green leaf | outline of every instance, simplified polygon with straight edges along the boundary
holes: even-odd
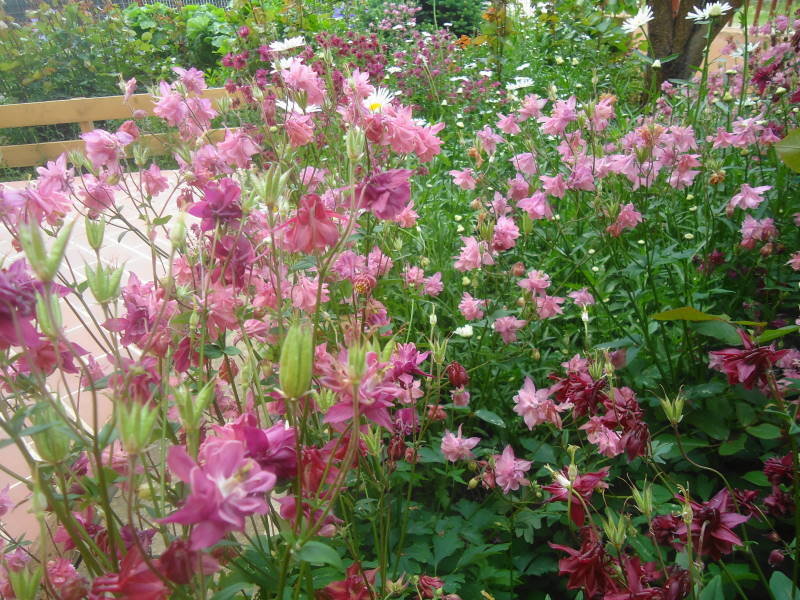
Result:
[[[217,346],[212,344],[208,344],[204,346],[204,354],[205,358],[212,359],[220,358],[223,354],[223,351]]]
[[[769,582],[770,590],[776,599],[785,600],[796,600],[800,599],[800,591],[785,574],[779,571],[774,571]]]
[[[763,423],[763,424],[752,426],[747,428],[747,432],[760,439],[776,439],[780,437],[781,433],[780,429],[776,426],[771,424]]]
[[[800,330],[800,326],[792,325],[773,330],[767,330],[757,337],[756,341],[763,344],[797,331]]]
[[[739,438],[725,442],[721,444],[719,450],[719,454],[723,456],[728,456],[736,454],[745,448],[746,440],[746,436],[740,436]]]
[[[434,558],[434,565],[438,565],[441,561],[456,552],[463,544],[458,535],[458,530],[451,528],[442,533],[438,532],[433,536]]]
[[[761,471],[751,471],[744,475],[743,479],[755,485],[762,487],[767,487],[770,485],[767,479],[765,474]]]
[[[502,428],[505,428],[506,426],[503,420],[500,416],[493,412],[485,409],[480,409],[476,411],[475,415],[479,418],[489,423]]]
[[[297,557],[301,560],[316,565],[327,564],[339,568],[343,568],[341,558],[335,550],[326,544],[318,541],[309,541],[304,544],[297,553]]]
[[[220,590],[211,597],[211,600],[230,600],[237,596],[240,593],[244,593],[245,596],[250,596],[253,592],[255,587],[254,584],[246,582],[239,582]]]
[[[778,156],[785,165],[790,169],[796,172],[800,172],[800,129],[794,129],[788,133],[786,137],[777,143],[774,147]]]
[[[723,321],[706,321],[695,324],[692,328],[703,335],[716,339],[733,346],[737,346],[741,344],[741,339],[738,334],[736,328],[732,325]]]
[[[707,321],[724,320],[721,317],[705,313],[689,306],[673,309],[652,315],[652,319],[663,321],[685,320],[686,321]]]
[[[700,600],[725,600],[725,597],[722,583],[722,579],[720,575],[718,575],[711,579],[704,589],[702,591],[699,597]]]
[[[241,354],[241,350],[240,349],[233,346],[228,346],[228,347],[223,348],[222,353],[228,356],[237,356]]]

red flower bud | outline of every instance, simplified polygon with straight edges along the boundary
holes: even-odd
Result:
[[[445,369],[445,373],[452,387],[461,388],[465,386],[469,383],[469,376],[465,368],[459,362],[453,361]]]

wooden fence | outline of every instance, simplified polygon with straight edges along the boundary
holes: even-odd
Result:
[[[752,22],[757,24],[762,14],[767,10],[769,19],[779,14],[784,14],[790,16],[800,7],[800,1],[792,0],[748,0],[750,9],[755,8],[755,12]]]
[[[94,129],[94,121],[131,118],[133,110],[141,110],[151,116],[154,105],[152,97],[148,94],[135,94],[125,104],[123,96],[115,96],[92,98],[80,98],[20,104],[0,105],[0,128],[16,128],[60,124],[77,123],[83,133]],[[28,167],[41,164],[48,160],[53,160],[64,152],[84,149],[84,142],[80,139],[63,141],[0,146],[0,166],[11,167]],[[163,154],[166,150],[164,135],[150,134],[141,136],[140,140],[146,145],[154,155]],[[212,100],[215,104],[228,95],[224,88],[213,88],[205,91],[203,96]]]

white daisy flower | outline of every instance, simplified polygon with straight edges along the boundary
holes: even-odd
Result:
[[[630,34],[645,26],[648,23],[653,20],[654,15],[649,5],[644,5],[639,10],[637,14],[625,20],[622,26],[623,31]]]
[[[305,39],[301,36],[297,36],[295,37],[289,38],[279,41],[272,42],[268,47],[274,52],[282,52],[306,45]]]
[[[305,109],[296,102],[286,99],[288,100],[277,100],[275,103],[277,107],[288,113],[298,113],[298,114],[319,112],[322,109],[317,105],[311,104],[306,106]]]
[[[471,325],[468,324],[458,328],[453,332],[459,336],[464,338],[468,338],[473,336],[474,331]]]
[[[379,87],[364,100],[364,106],[370,111],[374,113],[382,112],[386,107],[390,105],[396,94],[385,88]]]

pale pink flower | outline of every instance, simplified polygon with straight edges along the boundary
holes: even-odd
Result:
[[[167,179],[162,174],[160,169],[156,163],[152,163],[149,168],[141,172],[145,190],[148,196],[155,196],[169,188]]]
[[[449,171],[449,173],[453,178],[453,183],[464,190],[471,190],[476,188],[476,181],[474,177],[474,172],[472,168],[467,168],[460,171],[454,170]]]
[[[444,287],[441,280],[442,276],[441,272],[437,272],[431,276],[423,279],[423,293],[432,296],[438,296],[443,291]]]
[[[0,492],[0,517],[5,516],[15,505],[9,494],[10,488],[10,484],[7,484]]]
[[[619,214],[614,224],[607,227],[606,231],[615,237],[619,237],[624,230],[635,228],[637,224],[642,222],[642,215],[637,211],[632,203],[629,203],[621,207]]]
[[[535,300],[537,307],[537,313],[540,319],[550,318],[559,314],[563,314],[563,310],[560,305],[564,303],[565,299],[561,297],[544,295],[542,296],[537,296]]]
[[[748,249],[752,249],[757,241],[769,242],[778,237],[778,231],[774,225],[774,221],[771,217],[759,220],[755,219],[748,214],[745,218],[741,228],[742,238],[741,246]]]
[[[322,105],[324,99],[324,95],[322,81],[314,70],[310,67],[304,64],[300,58],[295,57],[289,60],[288,65],[280,71],[280,75],[283,80],[288,86],[297,91],[302,91],[306,93],[307,104]]]
[[[173,91],[167,83],[161,81],[160,86],[160,95],[153,109],[153,113],[157,116],[165,120],[169,126],[176,127],[187,119],[188,111],[188,107],[183,97],[179,94]]]
[[[512,316],[505,316],[497,319],[493,324],[493,328],[501,337],[506,344],[516,341],[517,337],[517,332],[527,324],[527,321],[516,318]]]
[[[594,131],[599,132],[603,131],[607,128],[610,121],[615,116],[614,107],[615,98],[611,97],[606,97],[594,106],[591,116],[591,121]]]
[[[517,207],[525,211],[532,220],[549,219],[553,217],[552,209],[549,204],[545,193],[540,190],[535,192],[531,197],[521,199],[517,203]]]
[[[464,292],[461,300],[458,306],[459,310],[466,320],[477,320],[483,318],[484,314],[482,308],[485,308],[486,302],[488,301],[474,298],[468,293]]]
[[[800,251],[799,251],[792,254],[787,264],[791,266],[792,269],[796,271],[800,271]]]
[[[545,272],[538,270],[530,270],[525,278],[518,282],[518,286],[529,291],[534,295],[543,294],[546,289],[550,287],[551,283],[550,276]]]
[[[539,178],[542,183],[544,191],[553,196],[559,198],[563,198],[566,192],[567,186],[563,175],[559,174],[553,176],[542,175]]]
[[[287,117],[284,125],[289,140],[292,147],[300,147],[305,145],[312,141],[314,137],[314,123],[311,114],[290,113]]]
[[[739,193],[732,197],[728,206],[731,209],[737,208],[746,209],[753,209],[760,205],[764,200],[763,193],[771,189],[773,186],[762,186],[752,187],[747,184],[742,184]]]
[[[562,422],[559,413],[570,407],[569,403],[560,404],[556,405],[550,398],[550,389],[546,388],[537,390],[530,377],[526,377],[523,386],[513,398],[515,403],[514,412],[521,416],[530,430],[537,425],[549,422],[561,430]]]
[[[575,303],[577,306],[584,307],[595,304],[595,300],[591,293],[588,292],[587,288],[581,288],[580,290],[574,291],[569,293],[568,295]]]
[[[518,120],[523,121],[529,118],[538,118],[542,116],[542,110],[548,101],[546,98],[542,98],[535,94],[531,94],[526,96],[523,100],[521,110],[520,108]]]
[[[296,216],[288,220],[285,225],[288,229],[285,235],[287,247],[291,252],[302,252],[308,254],[335,245],[339,237],[339,233],[333,219],[340,218],[338,214],[326,209],[320,197],[315,194],[307,194],[301,197]]]
[[[227,130],[224,141],[217,144],[217,149],[220,157],[230,165],[240,168],[247,168],[251,161],[250,158],[259,152],[259,148],[250,138],[240,130]]]
[[[567,361],[560,365],[569,373],[584,373],[588,371],[589,365],[589,360],[581,357],[580,354],[576,354]]]
[[[608,457],[614,457],[622,453],[624,449],[620,434],[608,428],[603,422],[603,417],[597,416],[593,416],[583,425],[579,429],[587,431],[587,438],[589,442],[596,445],[600,453]]]
[[[498,121],[496,124],[497,128],[504,132],[505,134],[512,135],[522,132],[517,122],[516,116],[512,114],[508,115],[505,115],[501,113],[497,113]]]
[[[682,154],[677,160],[674,168],[668,180],[669,185],[676,189],[683,189],[691,185],[696,177],[700,172],[693,168],[701,166],[698,154]]]
[[[508,180],[509,189],[508,193],[511,199],[517,201],[529,195],[530,187],[528,183],[521,174],[517,173],[514,178]]]
[[[470,394],[465,388],[461,387],[451,391],[451,399],[454,406],[464,407],[469,405],[470,398]]]
[[[518,489],[522,486],[530,485],[530,482],[524,476],[526,472],[530,470],[532,463],[529,461],[517,459],[511,446],[507,445],[501,455],[495,455],[495,481],[501,488],[505,494]]]
[[[507,141],[502,137],[495,133],[493,129],[489,125],[485,125],[482,130],[477,132],[477,136],[483,149],[490,155],[495,153],[498,144]]]
[[[494,265],[494,260],[488,249],[488,244],[484,241],[478,242],[475,238],[470,236],[461,238],[464,245],[457,260],[454,265],[457,270],[464,271],[479,269],[484,265]]]
[[[477,437],[462,438],[462,427],[460,424],[456,435],[446,430],[441,443],[441,450],[446,459],[453,463],[459,460],[468,460],[474,458],[474,454],[470,451],[479,443],[481,438]]]
[[[410,228],[415,226],[420,215],[414,210],[414,201],[410,201],[403,210],[392,219],[395,222],[402,228]]]
[[[424,271],[420,267],[408,265],[404,270],[403,277],[406,285],[410,287],[418,287],[423,284],[424,276]]]
[[[369,73],[360,71],[359,68],[355,68],[352,73],[351,77],[346,80],[344,88],[344,93],[350,96],[362,101],[375,92],[374,86],[369,83]]]
[[[541,129],[543,133],[551,135],[561,135],[565,130],[568,124],[577,119],[577,114],[575,109],[577,100],[575,96],[571,96],[567,101],[558,100],[555,105],[552,115],[549,117],[541,116],[538,120],[543,125]]]
[[[300,277],[296,284],[291,288],[290,295],[293,306],[298,309],[311,314],[316,310],[317,302],[317,296],[319,285],[319,278]],[[327,283],[323,283],[320,292],[320,302],[324,303],[330,299]]]
[[[134,93],[137,86],[137,80],[134,78],[132,78],[122,84],[121,84],[124,93],[123,100],[126,104],[128,102]]]
[[[497,251],[504,251],[513,248],[516,244],[516,239],[521,235],[518,228],[511,217],[502,216],[497,219],[494,229],[494,233],[492,243],[492,248]]]
[[[204,73],[201,71],[193,67],[187,70],[180,67],[173,67],[173,71],[179,76],[179,80],[188,93],[202,94],[207,87],[204,78]]]
[[[524,152],[516,155],[509,159],[516,170],[527,175],[532,175],[537,173],[538,169],[536,162],[536,157],[534,153],[528,152]]]
[[[106,167],[113,173],[120,173],[119,160],[123,158],[125,154],[124,148],[133,141],[133,136],[124,132],[120,132],[113,134],[100,129],[97,129],[80,135],[85,143],[85,149],[87,157],[95,168]]]

